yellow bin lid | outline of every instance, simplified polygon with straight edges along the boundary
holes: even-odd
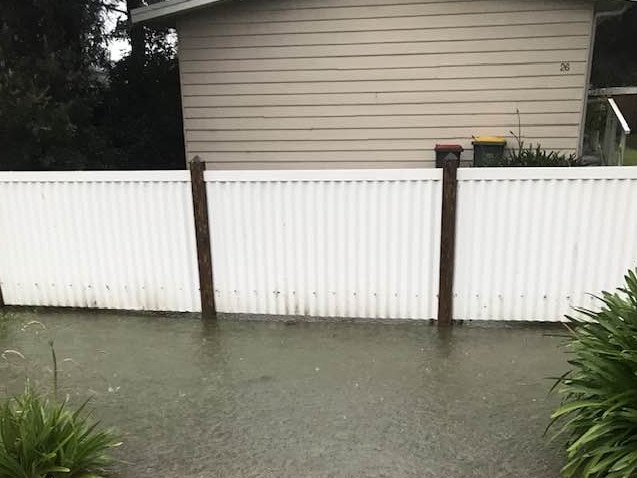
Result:
[[[489,143],[494,144],[492,143],[501,144],[506,144],[506,141],[504,137],[500,136],[481,136],[477,137],[473,137],[473,142],[476,143]]]

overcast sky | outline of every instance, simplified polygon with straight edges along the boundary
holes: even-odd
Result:
[[[108,44],[111,60],[117,61],[123,57],[130,49],[129,41],[123,40],[111,40]],[[106,17],[105,25],[108,33],[110,33],[116,26],[118,19],[126,19],[126,15],[118,12],[113,12]],[[126,3],[123,1],[119,3],[118,8],[122,10],[126,10]]]

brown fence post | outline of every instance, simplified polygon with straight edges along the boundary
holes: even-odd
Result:
[[[438,308],[438,326],[451,326],[453,314],[453,280],[455,256],[456,203],[457,189],[457,171],[459,164],[459,160],[457,156],[451,153],[444,158],[443,169],[441,231]]]
[[[202,314],[202,319],[212,319],[216,317],[216,310],[214,294],[211,251],[210,232],[208,213],[207,193],[204,178],[205,165],[197,155],[190,162],[191,181],[196,240]]]

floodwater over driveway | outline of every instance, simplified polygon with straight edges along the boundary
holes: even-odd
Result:
[[[94,414],[104,425],[117,428],[125,444],[116,452],[121,461],[116,474],[121,478],[374,477],[465,478],[474,477],[557,478],[562,460],[560,448],[542,435],[557,399],[546,396],[551,384],[547,377],[560,375],[567,367],[553,328],[465,325],[442,331],[426,323],[368,323],[249,321],[226,318],[209,324],[190,317],[155,317],[131,314],[63,312],[18,312],[0,327],[0,350],[13,349],[24,355],[8,354],[0,364],[0,395],[20,391],[26,373],[43,388],[50,387],[51,365],[48,340],[53,338],[60,366],[61,390],[75,401],[93,395]]]

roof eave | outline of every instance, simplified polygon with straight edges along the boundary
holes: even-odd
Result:
[[[146,6],[131,10],[132,23],[140,23],[162,19],[177,15],[182,14],[229,0],[166,0]],[[626,5],[632,2],[637,2],[637,0],[596,0],[598,7],[598,11],[603,11],[608,8],[612,10],[614,5]]]
[[[225,0],[166,0],[164,1],[131,10],[131,15],[132,23],[134,24],[164,19],[167,17],[183,14],[221,2]]]

